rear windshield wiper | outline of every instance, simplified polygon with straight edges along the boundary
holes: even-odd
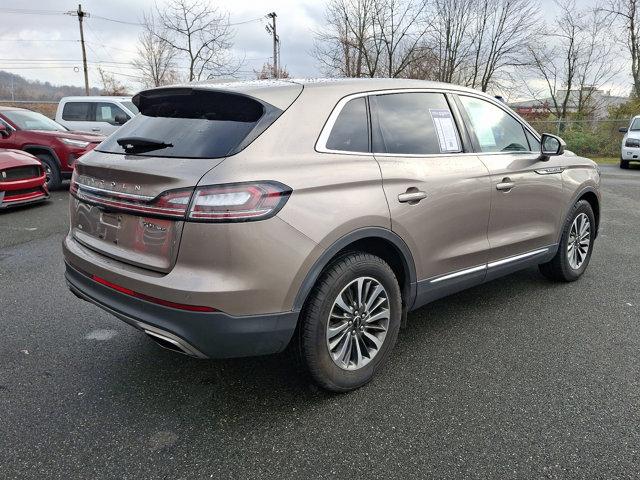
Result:
[[[140,152],[144,152],[173,147],[173,144],[149,138],[139,137],[125,137],[117,139],[117,143],[128,153]]]

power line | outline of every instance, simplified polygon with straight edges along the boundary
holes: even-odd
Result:
[[[3,14],[22,14],[45,15],[55,15],[64,14],[64,11],[47,10],[16,9],[8,8],[9,9],[3,8],[2,11]]]
[[[20,59],[0,58],[0,63],[5,62],[31,63],[45,63],[49,62],[54,63],[60,63],[67,62],[78,63],[78,59],[24,59]],[[112,61],[107,60],[103,61],[96,61],[98,62],[91,61],[87,61],[87,63],[105,63],[121,65],[128,65],[130,62],[126,62]]]
[[[113,22],[123,24],[137,26],[144,26],[144,23],[126,21],[122,20],[109,18],[95,15],[94,14],[92,18],[97,19]]]
[[[253,19],[249,19],[249,20],[226,24],[229,26],[234,26],[241,25],[258,21],[262,21],[267,17],[263,16],[262,17],[258,17]]]
[[[14,39],[0,38],[0,41],[15,42],[79,42],[79,40],[77,39],[26,39],[20,38]]]
[[[50,10],[12,9],[2,9],[2,13],[41,15],[57,15],[68,14],[64,11]],[[135,26],[144,26],[144,23],[129,21],[96,15],[92,15],[92,18],[106,21]],[[234,22],[227,23],[228,26],[236,26],[254,22],[264,20],[265,16]]]

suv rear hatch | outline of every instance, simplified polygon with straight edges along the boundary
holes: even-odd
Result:
[[[302,86],[293,83],[281,82],[268,88],[247,84],[232,85],[233,89],[218,87],[177,87],[148,90],[136,95],[133,100],[141,113],[127,123],[77,163],[71,186],[71,233],[74,239],[89,249],[119,261],[147,269],[165,273],[172,269],[176,260],[184,223],[194,188],[205,173],[214,168],[226,158],[242,150],[270,126],[301,92]]]

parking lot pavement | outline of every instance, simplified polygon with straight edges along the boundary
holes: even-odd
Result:
[[[224,361],[198,361],[160,349],[135,330],[95,307],[75,298],[65,287],[60,246],[66,226],[66,193],[56,193],[49,205],[0,215],[0,470],[2,478],[634,478],[640,470],[640,291],[640,172],[604,167],[603,225],[589,269],[580,282],[552,285],[533,268],[442,300],[413,313],[388,364],[370,385],[347,395],[329,395],[308,384],[289,355]]]

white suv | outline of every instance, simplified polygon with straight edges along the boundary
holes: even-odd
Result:
[[[628,128],[625,127],[618,129],[625,134],[622,141],[620,163],[620,168],[625,169],[629,168],[629,163],[632,161],[640,162],[640,114],[632,118]]]
[[[94,132],[107,135],[112,133],[138,113],[138,109],[132,102],[130,97],[94,96],[83,96],[81,97],[64,97],[58,104],[55,120],[70,130]]]

